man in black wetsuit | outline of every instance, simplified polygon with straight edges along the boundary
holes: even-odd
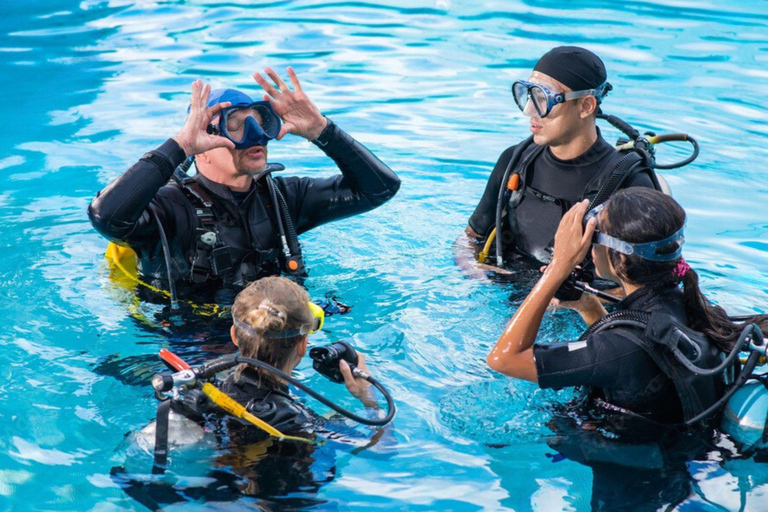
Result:
[[[399,189],[400,180],[384,163],[323,115],[303,91],[293,70],[288,68],[293,90],[269,67],[265,71],[274,82],[274,86],[256,72],[253,77],[266,92],[264,101],[254,102],[244,93],[231,89],[212,91],[199,80],[193,84],[191,105],[185,125],[178,134],[147,154],[96,196],[88,210],[91,223],[104,237],[135,250],[141,275],[163,289],[169,285],[167,267],[171,267],[171,279],[194,288],[220,303],[216,291],[239,288],[260,277],[282,273],[303,274],[303,266],[296,236],[325,223],[368,211],[388,201]],[[287,132],[308,139],[333,159],[342,174],[328,178],[271,177],[270,172],[283,168],[277,164],[267,164],[267,141],[282,138]],[[177,172],[175,181],[168,183],[178,166],[194,156],[198,173],[192,179]],[[166,262],[162,238],[166,239],[170,262]]]
[[[502,185],[508,190],[502,200],[504,209],[503,230],[496,238],[496,243],[502,242],[506,261],[512,258],[531,261],[537,266],[550,262],[554,235],[563,215],[571,206],[585,198],[593,199],[624,156],[614,149],[601,135],[596,125],[596,116],[600,111],[601,100],[612,87],[607,81],[604,64],[597,55],[580,47],[557,47],[542,56],[527,80],[513,83],[515,100],[525,115],[530,117],[531,139],[505,150],[494,167],[482,198],[468,223],[466,233],[477,249],[481,248],[496,225],[496,212]],[[641,162],[634,162],[614,189],[639,186],[659,188],[654,172]],[[509,169],[508,180],[502,183]]]

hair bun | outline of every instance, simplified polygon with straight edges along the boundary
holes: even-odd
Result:
[[[253,328],[262,331],[281,331],[285,329],[286,323],[286,314],[283,308],[265,299],[258,307],[247,312],[246,316],[243,320]]]

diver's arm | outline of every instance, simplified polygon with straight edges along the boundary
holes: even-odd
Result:
[[[501,154],[490,176],[481,199],[469,220],[464,232],[455,241],[453,246],[455,263],[468,278],[484,278],[491,272],[505,274],[511,274],[508,270],[488,264],[478,262],[477,255],[484,249],[489,235],[495,226],[496,207],[502,179],[516,146],[512,146]],[[492,252],[493,244],[487,248]]]
[[[175,139],[170,139],[158,148],[146,154],[124,173],[97,194],[88,209],[89,218],[95,229],[106,238],[129,243],[133,240],[149,237],[156,232],[156,226],[150,215],[144,213],[161,187],[167,183],[176,167],[187,157]]]
[[[207,128],[212,118],[230,103],[220,103],[209,108],[207,104],[211,86],[199,80],[192,83],[190,111],[183,127],[175,137],[168,140],[158,148],[145,154],[140,160],[98,194],[88,208],[88,215],[94,227],[108,239],[129,242],[147,237],[152,239],[157,227],[146,210],[161,187],[167,183],[176,167],[189,156],[201,153],[213,148],[222,147],[234,148],[234,144],[227,139],[207,133]]]
[[[575,301],[561,301],[555,298],[551,301],[553,305],[573,310],[579,313],[585,323],[589,326],[607,314],[601,299],[593,295],[587,293],[583,293],[580,299]],[[623,288],[617,288],[623,292]],[[612,289],[611,292],[616,289]]]
[[[342,175],[324,179],[275,179],[281,186],[297,229],[301,233],[325,223],[368,211],[384,203],[396,193],[400,186],[400,179],[366,148],[322,115],[319,110],[306,94],[294,70],[289,66],[287,70],[293,89],[289,87],[273,69],[266,67],[265,72],[274,83],[269,82],[258,72],[253,77],[266,93],[263,98],[268,101],[284,122],[276,139],[280,139],[289,133],[306,138],[322,149],[338,165]]]
[[[537,383],[538,379],[532,348],[538,332],[542,318],[555,293],[577,264],[582,261],[591,245],[591,237],[594,230],[596,221],[592,219],[585,230],[581,226],[588,203],[586,199],[572,207],[562,219],[555,237],[555,247],[552,261],[529,295],[518,309],[488,356],[486,361],[490,368],[501,373]]]

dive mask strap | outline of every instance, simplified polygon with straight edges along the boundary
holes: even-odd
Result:
[[[682,256],[682,247],[685,241],[684,232],[684,227],[679,230],[670,236],[661,240],[637,244],[626,242],[601,232],[596,232],[595,243],[609,248],[626,255],[634,255],[646,260],[652,261],[665,262],[676,260]],[[670,253],[661,254],[656,251],[661,248],[677,243],[677,249]]]
[[[313,321],[311,327],[303,327],[300,329],[294,329],[282,331],[263,331],[255,329],[251,326],[243,322],[234,315],[232,317],[233,324],[239,329],[251,335],[255,335],[270,339],[288,339],[306,335],[313,334],[322,329],[324,324],[325,312],[320,306],[310,301],[308,307],[313,317]]]

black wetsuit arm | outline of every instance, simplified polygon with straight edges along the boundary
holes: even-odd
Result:
[[[581,386],[591,386],[603,388],[611,388],[621,385],[621,378],[625,377],[626,368],[636,368],[638,361],[645,362],[646,356],[642,349],[620,336],[610,333],[600,333],[590,336],[584,341],[535,344],[533,348],[539,387],[561,389],[559,388]]]
[[[502,179],[514,151],[517,146],[512,146],[504,151],[500,156],[490,176],[482,197],[474,212],[468,222],[469,227],[484,239],[491,231],[495,226],[497,201]]]
[[[175,140],[170,139],[158,148],[146,154],[124,173],[97,194],[88,209],[89,219],[96,230],[108,239],[132,244],[140,244],[147,240],[157,241],[155,235],[157,228],[153,220],[147,212],[148,207],[160,189],[167,183],[176,167],[185,159],[186,155]]]
[[[307,231],[322,224],[365,212],[378,207],[395,195],[400,186],[400,180],[392,170],[361,144],[331,122],[319,139],[325,144],[315,142],[339,167],[342,174],[328,178],[274,178],[282,187],[299,233]]]
[[[627,181],[622,188],[639,187],[654,188],[655,190],[656,187],[650,175],[653,171],[645,167],[644,169],[637,172],[632,175]]]

